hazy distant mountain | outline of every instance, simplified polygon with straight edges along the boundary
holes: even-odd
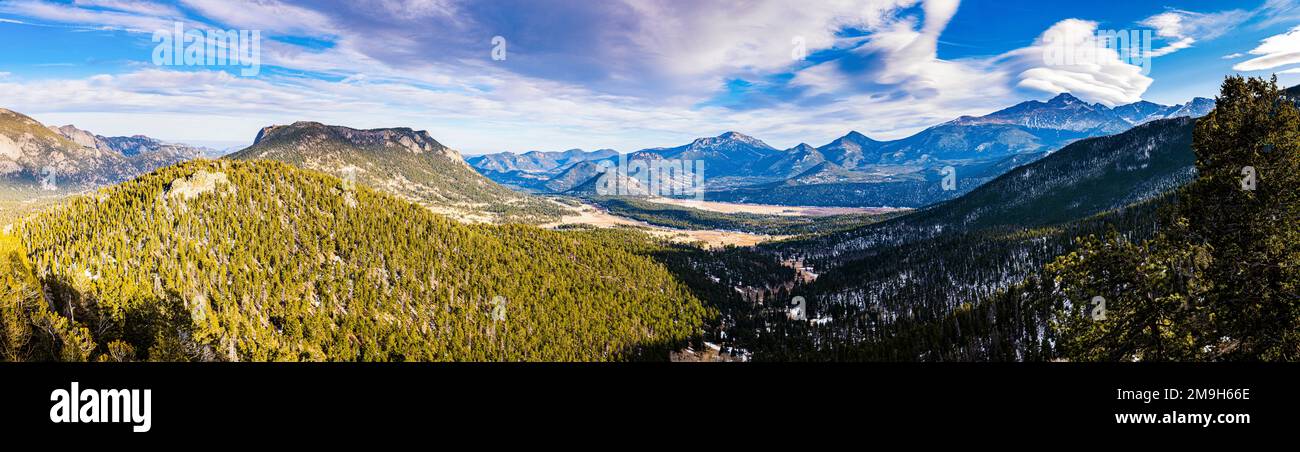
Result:
[[[874,179],[866,174],[852,171],[832,162],[826,161],[788,179],[785,184],[802,184],[806,185],[815,184],[823,184],[853,182],[868,182]]]
[[[695,139],[689,144],[671,148],[657,148],[640,151],[629,158],[639,158],[637,154],[648,153],[667,159],[672,159],[693,161],[700,160],[704,162],[706,177],[743,176],[753,176],[759,162],[781,152],[758,139],[736,132],[727,132],[715,137]]]
[[[446,214],[466,220],[521,221],[536,222],[554,220],[559,214],[558,206],[551,202],[512,191],[476,173],[461,157],[459,152],[436,141],[426,132],[403,128],[361,130],[312,122],[297,122],[291,125],[267,127],[261,130],[252,146],[227,156],[231,159],[244,160],[263,159],[276,160],[342,177],[354,174],[356,182],[409,200]]]
[[[204,149],[186,145],[165,143],[152,138],[140,135],[128,137],[98,137],[109,148],[130,156],[151,153],[164,152],[196,158],[204,154]]]
[[[818,151],[828,160],[844,168],[853,169],[863,164],[880,160],[878,151],[884,143],[870,138],[854,130],[845,135],[819,148]]]
[[[1029,101],[980,117],[962,117],[951,123],[962,125],[995,124],[1009,124],[1038,129],[1052,129],[1099,134],[1115,133],[1126,129],[1135,123],[1122,118],[1111,109],[1101,104],[1089,104],[1067,93],[1061,93],[1047,102]],[[1141,105],[1131,111],[1146,110],[1149,106]]]
[[[1208,114],[1215,108],[1215,101],[1212,99],[1197,97],[1190,102],[1177,107],[1174,111],[1165,114],[1163,118],[1152,118],[1147,120],[1176,118],[1179,117],[1188,117],[1197,118]]]
[[[1140,102],[1115,107],[1113,110],[1114,114],[1127,123],[1135,124],[1143,122],[1148,118],[1159,115],[1170,107],[1147,101],[1139,101]]]
[[[1213,99],[1196,98],[1186,104],[1166,106],[1144,101],[1112,108],[1099,104],[1088,104],[1067,93],[1063,93],[1046,102],[1029,101],[980,117],[966,116],[925,130],[910,137],[885,143],[881,147],[881,163],[920,162],[931,160],[955,160],[1001,158],[1013,154],[1054,150],[1079,139],[1114,134],[1154,120],[1187,116],[1196,117],[1203,116],[1213,109]]]
[[[604,159],[618,155],[618,152],[610,149],[603,149],[589,152],[578,149],[572,149],[561,152],[549,152],[531,151],[520,154],[504,152],[471,157],[465,160],[473,167],[481,171],[491,171],[499,173],[507,173],[518,171],[537,173],[557,173],[579,162]]]
[[[1186,104],[1169,106],[1143,101],[1111,108],[1101,104],[1089,104],[1067,93],[1061,93],[1047,102],[1033,101],[1023,102],[1012,107],[980,117],[962,117],[952,122],[959,124],[1012,124],[1032,128],[1066,130],[1097,136],[1121,132],[1134,126],[1155,120],[1184,116],[1198,117],[1207,114],[1213,107],[1213,99],[1196,98]]]
[[[620,153],[611,149],[604,149],[588,152],[577,148],[561,152],[547,152],[531,151],[521,154],[506,152],[471,157],[466,160],[479,173],[500,184],[527,192],[560,193],[571,189],[585,182],[596,174],[596,161],[615,159]]]
[[[150,169],[197,158],[209,156],[210,149],[174,143],[166,143],[156,139],[141,135],[130,136],[108,137],[94,134],[71,125],[65,125],[60,127],[50,127],[53,131],[81,145],[98,149],[105,152],[117,153],[133,159],[138,167]]]
[[[1203,116],[1215,107],[1213,99],[1197,98],[1185,104],[1172,106],[1142,102],[1111,108],[1098,104],[1087,104],[1068,94],[1061,94],[1046,102],[1029,101],[980,117],[965,117],[929,128],[903,139],[879,142],[853,132],[818,149],[825,158],[840,167],[823,167],[813,174],[790,177],[783,183],[760,181],[750,187],[716,189],[708,194],[712,199],[782,204],[921,207],[927,204],[954,198],[1017,166],[1028,163],[1081,139],[1112,134],[1160,119]],[[937,174],[948,166],[955,168],[957,190],[941,190]]]
[[[601,174],[591,177],[580,183],[562,192],[566,195],[582,197],[611,196],[651,196],[648,185],[642,183],[640,179],[630,176],[626,173],[618,171],[611,171],[607,174]]]
[[[199,155],[192,148],[181,145],[165,145],[146,137],[135,137],[125,140],[102,137],[69,125],[57,128],[48,127],[29,117],[9,110],[0,109],[0,192],[0,198],[12,201],[23,201],[38,197],[46,197],[81,191],[120,182],[160,167],[191,159]],[[156,143],[143,149],[126,145],[129,141]]]
[[[1057,149],[1078,139],[1117,133],[1154,120],[1185,116],[1198,117],[1208,113],[1215,105],[1212,99],[1197,98],[1183,105],[1166,106],[1144,101],[1112,108],[1099,104],[1088,104],[1067,93],[1063,93],[1046,102],[1029,101],[980,117],[965,116],[930,128],[907,138],[884,143],[880,147],[880,163],[922,162],[930,160],[954,160],[1000,158],[1008,155]]]
[[[1018,165],[1026,164],[1078,140],[1117,133],[1160,119],[1203,116],[1215,107],[1212,99],[1196,98],[1186,104],[1169,106],[1144,101],[1116,107],[1086,103],[1069,94],[1060,94],[1047,101],[1027,101],[980,117],[964,116],[898,140],[878,141],[853,131],[816,149],[806,143],[780,151],[757,139],[735,132],[695,140],[683,146],[645,149],[627,155],[625,159],[680,159],[704,161],[705,181],[712,199],[732,201],[833,206],[884,206],[917,207],[957,197]],[[470,159],[481,173],[500,183],[530,191],[557,193],[576,190],[597,175],[595,161],[616,162],[615,154],[581,157],[577,150],[558,153],[496,154]],[[938,186],[942,169],[949,167],[956,169],[957,190],[943,190]],[[588,164],[580,166],[564,161],[582,158]]]
[[[602,173],[601,163],[594,161],[582,161],[568,167],[561,173],[540,183],[543,191],[558,193],[562,193],[571,190],[596,177]]]
[[[802,143],[794,147],[765,157],[756,162],[753,169],[754,174],[777,176],[783,178],[793,177],[805,172],[814,167],[826,162],[826,157],[817,149],[805,143]]]
[[[675,147],[645,149],[622,156],[610,149],[587,153],[577,150],[555,153],[530,152],[518,155],[503,153],[472,158],[468,161],[483,175],[497,182],[529,191],[557,193],[570,191],[589,182],[597,173],[597,164],[604,162],[609,165],[641,160],[675,159],[704,162],[706,178],[759,177],[771,172],[780,176],[794,175],[820,162],[815,150],[808,146],[792,148],[788,153],[778,150],[755,138],[735,132],[727,132],[718,136],[695,139],[691,143]],[[781,178],[768,175],[765,180]]]
[[[1033,128],[1012,124],[970,124],[946,123],[925,130],[907,138],[886,143],[882,148],[881,160],[875,164],[934,164],[938,161],[997,159],[1016,154],[1054,150],[1079,139],[1093,136],[1088,133],[1065,129]]]

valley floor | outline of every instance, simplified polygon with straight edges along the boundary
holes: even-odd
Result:
[[[708,201],[700,201],[688,199],[655,198],[648,201],[656,203],[672,205],[722,213],[747,213],[768,215],[801,216],[817,217],[850,214],[881,214],[902,211],[907,209],[885,207],[877,208],[843,207],[792,206]]]
[[[741,246],[750,246],[767,241],[787,238],[788,236],[757,234],[733,231],[676,229],[658,226],[612,214],[605,210],[585,202],[555,222],[540,226],[552,229],[576,225],[586,225],[601,228],[626,227],[638,228],[652,235],[683,243],[702,242],[708,247]]]

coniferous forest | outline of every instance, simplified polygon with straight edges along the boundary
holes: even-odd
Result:
[[[697,334],[710,311],[661,264],[637,252],[637,233],[611,231],[555,232],[527,226],[470,226],[445,219],[410,203],[360,186],[351,191],[339,179],[273,162],[197,161],[166,168],[30,217],[18,227],[20,240],[6,240],[6,288],[3,319],[6,357],[17,360],[419,360],[618,360],[661,355]]]

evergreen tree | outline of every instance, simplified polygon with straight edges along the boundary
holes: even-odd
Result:
[[[1213,260],[1206,273],[1213,282],[1206,300],[1212,307],[1222,334],[1234,340],[1223,353],[1236,358],[1280,360],[1300,360],[1300,113],[1294,103],[1284,99],[1274,77],[1272,81],[1255,78],[1229,77],[1223,84],[1216,109],[1196,124],[1194,147],[1200,176],[1191,187],[1182,211],[1189,224],[1188,241],[1207,246]]]

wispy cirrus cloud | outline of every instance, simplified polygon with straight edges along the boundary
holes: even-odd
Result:
[[[1300,0],[1266,0],[1255,12],[1261,19],[1255,26],[1259,28],[1265,28],[1280,24],[1286,24],[1300,21]]]
[[[147,16],[160,17],[182,17],[183,15],[175,6],[151,1],[135,0],[74,0],[73,4],[79,7],[111,10],[138,14]]]
[[[269,33],[303,36],[318,36],[330,34],[334,28],[332,19],[325,14],[312,9],[276,0],[231,1],[227,0],[181,0],[181,4],[218,23],[237,27],[243,29],[254,29]]]
[[[1174,9],[1169,11],[1149,17],[1138,23],[1154,30],[1156,35],[1169,41],[1165,46],[1151,50],[1149,56],[1156,57],[1167,55],[1190,47],[1199,41],[1207,41],[1220,37],[1236,28],[1252,17],[1253,12],[1237,9],[1213,13],[1203,13]]]
[[[0,3],[0,13],[16,15],[24,18],[101,28],[113,28],[138,32],[143,32],[170,27],[175,19],[139,14],[135,12],[84,8],[68,5],[29,0],[14,0]]]

